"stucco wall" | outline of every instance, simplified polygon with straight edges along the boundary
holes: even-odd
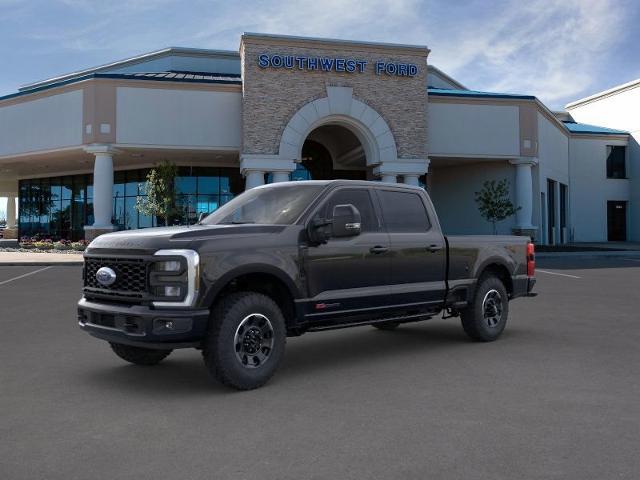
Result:
[[[474,193],[480,190],[485,180],[501,180],[506,178],[510,185],[511,200],[515,203],[514,187],[515,183],[515,167],[504,161],[486,161],[469,164],[430,168],[431,184],[430,195],[437,210],[442,228],[446,234],[492,234],[492,226],[479,215]],[[498,234],[511,234],[511,230],[515,225],[515,216],[510,218],[498,224]]]
[[[83,93],[81,89],[24,102],[0,106],[0,156],[80,145],[82,140]]]
[[[241,139],[241,93],[194,90],[170,90],[172,89],[119,87],[117,91],[117,143],[124,144],[170,146],[207,147],[224,149],[239,150]]]
[[[486,155],[511,156],[516,157],[520,155],[519,136],[519,111],[518,106],[509,105],[505,106],[497,105],[478,105],[458,103],[429,102],[428,119],[429,128],[427,134],[429,149],[429,155],[453,155],[457,156],[474,155]]]
[[[630,240],[640,241],[640,84],[632,88],[616,93],[576,107],[572,107],[568,110],[576,121],[617,129],[629,131],[631,135],[628,147],[628,173],[631,184],[630,188],[629,221],[628,230]]]
[[[570,165],[571,171],[570,200],[571,208],[570,217],[575,241],[582,242],[598,242],[607,241],[607,200],[629,201],[631,189],[629,180],[621,179],[606,179],[606,145],[626,145],[624,141],[617,140],[578,138],[572,138],[570,145]]]
[[[277,154],[283,130],[294,113],[309,102],[327,96],[327,86],[344,86],[353,88],[353,97],[365,103],[383,117],[391,129],[398,151],[398,157],[426,159],[426,112],[427,106],[426,77],[427,73],[426,54],[409,53],[401,48],[396,50],[384,49],[377,51],[355,44],[345,43],[326,45],[310,42],[292,42],[296,45],[274,44],[270,40],[244,39],[241,49],[243,60],[243,154]],[[262,53],[301,56],[340,58],[353,58],[369,61],[365,73],[350,73],[315,71],[281,68],[259,68],[258,57]],[[415,77],[375,75],[374,62],[379,61],[411,63],[418,65],[418,73]]]

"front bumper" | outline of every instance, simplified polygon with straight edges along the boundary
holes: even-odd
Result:
[[[169,309],[155,309],[140,305],[118,305],[93,302],[83,298],[78,303],[78,320],[80,328],[98,338],[115,343],[119,343],[147,348],[168,349],[195,347],[199,347],[205,334],[210,313],[208,309],[191,309],[187,310]]]

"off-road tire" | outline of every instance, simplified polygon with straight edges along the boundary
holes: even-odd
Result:
[[[485,275],[480,278],[473,298],[467,307],[461,313],[461,322],[464,330],[469,337],[476,341],[487,342],[493,341],[499,338],[505,327],[508,317],[509,309],[508,294],[504,285],[500,279],[492,275]],[[486,309],[491,310],[492,307],[487,307],[486,303],[488,299],[487,295],[496,295],[492,292],[497,292],[500,302],[501,311],[499,320],[489,312],[487,319]],[[495,321],[495,325],[490,325]]]
[[[266,295],[254,292],[235,292],[220,299],[213,308],[209,322],[207,335],[203,343],[202,353],[205,365],[212,377],[223,384],[239,390],[251,390],[264,385],[274,374],[283,356],[286,342],[286,324],[281,311],[277,304]],[[242,356],[243,342],[237,342],[241,324],[254,315],[261,321],[262,315],[269,323],[270,337],[265,334],[264,338],[272,339],[267,358],[257,366],[252,362],[246,365],[238,356]]]
[[[115,343],[110,343],[111,348],[116,355],[124,360],[137,365],[144,365],[149,366],[158,364],[170,354],[172,350],[151,349]]]
[[[396,329],[400,324],[400,322],[390,321],[386,322],[381,322],[372,324],[372,326],[376,328],[377,329],[385,331],[391,331]]]

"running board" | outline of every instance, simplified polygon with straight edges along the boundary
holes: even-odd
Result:
[[[355,322],[341,324],[312,327],[307,329],[308,332],[315,331],[333,330],[361,326],[372,325],[378,323],[392,322],[407,323],[423,321],[433,318],[433,316],[425,313],[419,313],[421,314],[405,315],[403,316],[387,317],[378,318]]]

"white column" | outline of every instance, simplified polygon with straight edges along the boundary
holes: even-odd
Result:
[[[245,191],[250,189],[264,184],[264,178],[265,172],[260,170],[247,170],[244,172],[245,178]]]
[[[419,175],[415,174],[405,174],[403,177],[403,183],[406,184],[415,186],[419,186]]]
[[[533,183],[532,168],[537,162],[536,158],[529,158],[523,157],[518,159],[510,160],[511,164],[515,165],[516,169],[516,183],[515,187],[516,207],[520,209],[516,211],[516,228],[521,229],[531,229],[535,228],[532,223],[533,205]]]
[[[93,145],[85,147],[85,151],[95,156],[94,164],[93,197],[94,223],[90,226],[85,227],[85,230],[103,231],[113,230],[112,220],[113,212],[113,182],[114,178],[113,161],[113,156],[117,151],[109,145]]]
[[[381,181],[387,183],[397,183],[397,175],[393,174],[383,174],[381,178]]]
[[[16,207],[15,196],[10,195],[7,199],[6,220],[6,225],[7,229],[14,229],[16,226]]]
[[[289,181],[289,172],[287,171],[274,171],[272,172],[273,178],[273,183],[277,183]]]

